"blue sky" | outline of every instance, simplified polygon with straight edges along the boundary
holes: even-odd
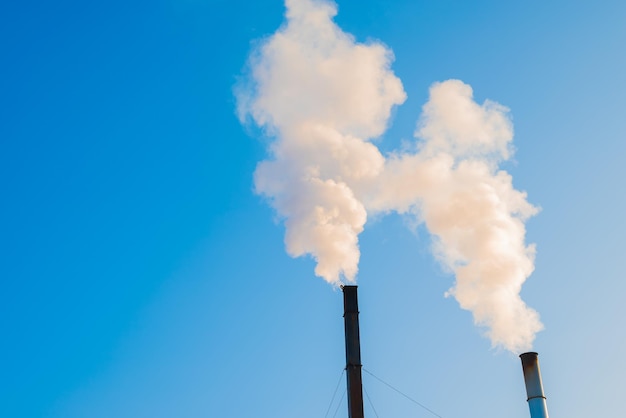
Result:
[[[164,0],[153,2],[6,2],[0,8],[0,51],[4,62],[0,84],[0,169],[2,192],[0,211],[0,317],[1,345],[0,416],[19,417],[324,417],[344,364],[341,293],[313,274],[314,262],[307,258],[292,259],[284,252],[284,228],[264,199],[253,193],[253,175],[257,162],[267,157],[264,138],[255,126],[239,124],[233,92],[254,41],[273,33],[283,22],[284,7],[281,1],[245,2],[238,1]],[[527,242],[537,244],[536,270],[521,289],[524,300],[540,313],[545,328],[535,339],[552,416],[618,416],[623,409],[626,338],[623,267],[625,225],[626,85],[626,4],[616,1],[506,4],[494,1],[338,1],[337,25],[360,41],[379,39],[396,54],[392,69],[403,82],[408,100],[394,111],[389,129],[377,145],[388,152],[411,137],[431,83],[457,77],[472,86],[478,103],[490,98],[512,109],[516,155],[503,166],[541,212],[527,222]],[[400,216],[370,219],[360,237],[359,287],[363,366],[444,417],[528,417],[519,359],[506,351],[494,350],[454,299],[442,296],[455,282],[432,257],[427,231],[410,232]],[[379,416],[431,416],[365,375],[364,383]],[[345,402],[336,415],[346,417]]]

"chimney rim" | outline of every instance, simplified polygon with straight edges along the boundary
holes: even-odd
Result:
[[[538,353],[533,351],[529,351],[531,352],[526,352],[519,355],[520,358],[528,357],[535,356],[533,357],[538,357]]]

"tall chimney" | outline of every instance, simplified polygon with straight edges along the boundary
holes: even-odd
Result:
[[[528,399],[527,399],[530,411],[531,418],[549,418],[546,403],[546,399],[543,388],[538,359],[538,354],[535,352],[528,352],[520,355],[522,364],[525,383]]]
[[[343,286],[344,304],[345,339],[346,355],[346,369],[347,383],[348,405],[348,418],[364,418],[361,365],[360,344],[358,309],[357,286]]]

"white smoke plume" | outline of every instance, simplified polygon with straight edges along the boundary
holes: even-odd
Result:
[[[406,97],[401,81],[391,72],[392,52],[380,43],[359,43],[332,21],[337,11],[335,4],[320,0],[286,0],[286,23],[275,33],[263,41],[250,57],[248,84],[237,91],[240,118],[250,117],[274,139],[269,148],[270,159],[259,163],[254,177],[256,192],[266,197],[285,223],[287,252],[294,257],[310,255],[317,261],[315,273],[334,285],[355,281],[359,262],[358,236],[365,226],[368,214],[395,212],[412,217],[425,225],[433,239],[433,252],[443,265],[455,274],[456,284],[447,294],[454,296],[462,308],[472,312],[475,323],[485,327],[493,346],[500,346],[515,352],[530,349],[536,333],[542,329],[538,314],[524,304],[519,295],[522,285],[534,269],[534,246],[525,244],[525,220],[538,210],[526,201],[526,194],[515,189],[510,175],[498,169],[498,164],[511,157],[513,131],[507,108],[493,102],[475,103],[470,86],[456,79],[431,85],[429,101],[424,105],[416,132],[415,151],[383,156],[371,140],[384,134],[393,107],[403,103]]]

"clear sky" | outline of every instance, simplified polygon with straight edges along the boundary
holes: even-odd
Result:
[[[342,293],[315,275],[313,259],[288,257],[283,244],[285,229],[266,200],[252,191],[256,163],[267,158],[267,139],[255,125],[239,123],[234,92],[252,47],[283,24],[285,7],[281,1],[171,0],[112,2],[4,2],[0,7],[0,110],[0,285],[0,417],[324,417],[344,365]],[[515,156],[502,166],[541,212],[528,220],[526,242],[538,245],[534,271],[521,290],[524,301],[539,312],[545,328],[536,338],[550,414],[555,417],[624,416],[626,285],[623,272],[626,201],[626,2],[556,2],[339,0],[336,23],[359,42],[379,40],[394,52],[393,72],[401,79],[408,99],[393,112],[387,132],[375,143],[385,154],[411,139],[432,83],[458,78],[472,86],[477,103],[489,99],[510,108],[514,129]],[[456,280],[432,256],[430,235],[423,227],[412,233],[401,216],[370,217],[360,238],[359,286],[363,367],[444,417],[529,417],[519,358],[506,351],[494,349],[454,299],[443,296]],[[366,374],[363,381],[376,412],[366,400],[367,417],[433,417]],[[345,399],[335,416],[347,417]]]

